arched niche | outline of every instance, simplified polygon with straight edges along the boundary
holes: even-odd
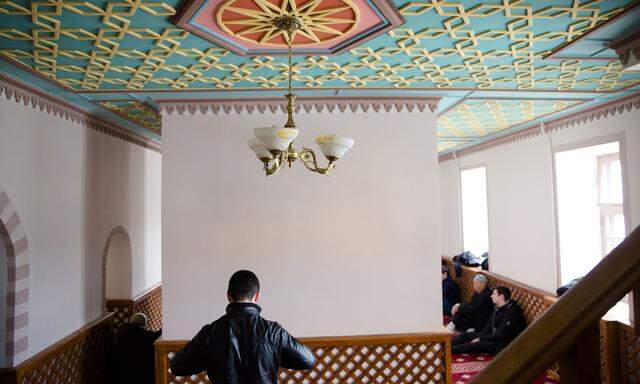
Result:
[[[112,230],[107,239],[103,256],[103,307],[106,311],[106,300],[124,300],[131,299],[132,293],[132,254],[130,238],[124,227],[118,226]]]
[[[8,194],[0,188],[0,297],[0,307],[2,315],[0,319],[0,345],[1,351],[0,367],[12,367],[25,359],[28,352],[29,294],[29,272],[28,241],[20,218],[9,198]]]

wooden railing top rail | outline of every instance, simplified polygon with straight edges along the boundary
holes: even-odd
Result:
[[[139,301],[142,300],[148,296],[153,294],[156,290],[161,288],[163,283],[159,282],[136,296],[131,300],[135,301]]]
[[[368,345],[401,344],[425,342],[439,342],[452,338],[452,333],[446,330],[442,332],[408,333],[346,336],[333,336],[307,337],[299,338],[300,341],[309,347],[337,346],[356,345]],[[160,338],[155,343],[158,347],[169,350],[176,347],[182,348],[189,340],[163,340]]]
[[[638,227],[614,250],[572,288],[568,291],[535,322],[530,326],[492,361],[471,383],[478,384],[487,384],[525,382],[531,382],[555,360],[579,341],[579,337],[596,324],[605,313],[640,282],[640,227]]]
[[[491,278],[501,281],[506,282],[510,285],[518,287],[529,292],[538,296],[547,298],[554,301],[557,301],[558,297],[556,294],[516,281],[504,276],[491,271],[484,270],[479,267],[471,267],[462,265],[461,268],[477,273],[481,273],[486,275]],[[452,258],[448,256],[442,255],[443,260],[453,264]]]
[[[399,382],[410,383],[452,383],[450,332],[444,330],[442,332],[389,334],[352,336],[308,337],[299,339],[312,350],[318,362],[312,370],[301,372],[283,370],[279,371],[279,382],[286,384],[316,383],[322,377],[322,382],[383,383]],[[169,371],[170,357],[186,344],[187,340],[159,340],[155,342],[156,354],[156,384],[207,383],[204,373],[188,378],[175,378]]]

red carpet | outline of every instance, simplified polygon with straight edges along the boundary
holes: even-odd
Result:
[[[465,354],[461,355],[452,355],[452,368],[453,384],[465,384],[470,382],[475,375],[476,375],[492,360],[493,356],[488,354],[480,354],[474,355]],[[556,380],[543,376],[532,383],[535,384],[559,384]]]
[[[460,355],[452,355],[452,368],[453,384],[466,384],[470,382],[474,376],[478,374],[493,358],[493,355],[487,354],[464,354]],[[558,384],[558,381],[543,374],[539,379],[535,380],[532,384]],[[446,326],[451,321],[451,317],[445,315],[442,323]]]

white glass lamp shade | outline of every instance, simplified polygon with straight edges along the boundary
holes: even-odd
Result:
[[[270,151],[285,151],[289,145],[298,135],[298,129],[277,127],[261,127],[259,128],[254,128],[254,132],[257,139],[259,139],[266,149]]]
[[[271,158],[273,157],[271,153],[269,152],[260,139],[256,138],[252,138],[248,140],[248,144],[250,148],[251,148],[258,158],[262,159],[265,158]]]
[[[327,157],[329,160],[334,159],[338,159],[342,157],[348,150],[352,148],[354,144],[354,140],[350,138],[343,137],[339,137],[335,135],[325,135],[316,137],[316,142],[320,148],[325,157]]]

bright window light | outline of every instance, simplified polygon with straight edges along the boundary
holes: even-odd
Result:
[[[608,143],[555,153],[558,224],[561,277],[561,283],[565,284],[573,279],[584,276],[625,238],[625,220],[623,211],[622,176],[618,142]]]
[[[465,251],[469,251],[476,255],[481,255],[489,250],[488,212],[487,205],[487,197],[486,166],[463,170],[461,173],[461,198],[462,212],[463,234],[463,246]]]

